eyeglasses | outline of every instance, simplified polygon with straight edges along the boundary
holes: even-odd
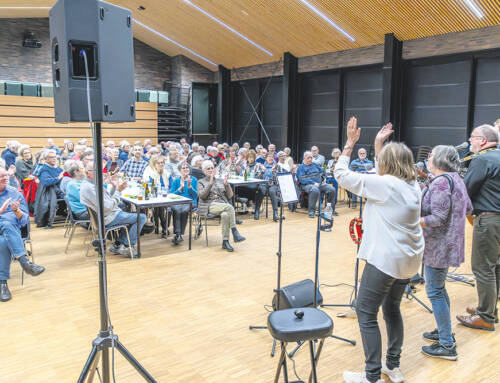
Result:
[[[486,136],[475,135],[477,136],[472,135],[471,134],[470,139],[479,138],[483,138]]]

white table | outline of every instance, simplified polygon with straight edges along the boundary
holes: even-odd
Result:
[[[132,190],[126,188],[122,193],[121,200],[135,206],[137,213],[137,251],[139,258],[141,254],[140,251],[140,209],[143,208],[168,207],[183,204],[190,204],[189,217],[189,250],[191,250],[192,232],[192,215],[193,201],[192,199],[174,194],[168,194],[166,197],[160,196],[146,200],[142,199],[128,197],[124,196]]]

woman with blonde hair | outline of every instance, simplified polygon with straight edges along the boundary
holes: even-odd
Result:
[[[399,368],[403,335],[403,322],[400,310],[400,303],[409,278],[417,273],[421,262],[424,249],[424,240],[420,221],[421,191],[417,182],[412,152],[405,144],[393,142],[383,146],[387,138],[393,133],[392,124],[385,125],[378,133],[375,139],[375,157],[378,174],[362,174],[349,170],[349,160],[353,149],[360,136],[361,129],[357,127],[357,120],[352,116],[347,125],[347,142],[335,168],[335,176],[340,186],[359,196],[367,198],[363,213],[363,239],[358,252],[358,258],[366,260],[356,304],[356,309],[365,355],[365,372],[345,371],[343,375],[345,382],[350,383],[384,382],[380,373],[386,374],[392,382],[404,382],[404,377]],[[382,351],[382,340],[376,316],[381,305],[386,323],[388,342],[388,349],[385,362],[381,363]]]
[[[145,168],[142,179],[142,182],[149,183],[154,181],[155,186],[160,190],[163,189],[169,191],[170,173],[165,168],[166,157],[159,155],[155,155],[150,158],[149,165]],[[167,238],[167,231],[166,208],[164,207],[153,208],[153,215],[156,223],[159,218],[162,228],[162,232],[161,234],[163,238]]]

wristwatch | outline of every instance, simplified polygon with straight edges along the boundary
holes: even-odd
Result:
[[[346,145],[345,144],[344,149],[348,149],[353,150],[353,147],[351,146]]]

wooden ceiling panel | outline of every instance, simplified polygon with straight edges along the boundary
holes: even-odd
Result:
[[[500,2],[496,0],[473,0],[485,16],[480,20],[462,0],[307,0],[353,37],[354,42],[344,36],[299,0],[189,0],[194,4],[274,54],[269,55],[222,26],[183,0],[110,0],[115,4],[131,9],[135,19],[181,44],[216,64],[221,64],[229,68],[238,67],[277,61],[284,52],[288,51],[299,57],[384,43],[385,33],[394,33],[399,40],[408,40],[500,24]],[[170,56],[183,54],[212,70],[216,70],[215,66],[141,27],[136,24],[133,29],[135,37]],[[1,2],[0,6],[53,6],[54,0],[10,0]],[[0,9],[0,17],[25,17],[40,16],[44,10],[4,10]],[[142,11],[137,8],[141,5],[147,8]]]

